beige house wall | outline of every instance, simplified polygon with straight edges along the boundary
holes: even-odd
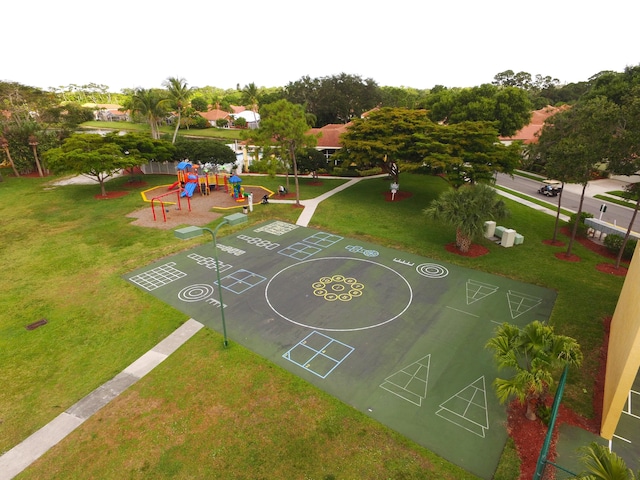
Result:
[[[639,242],[628,270],[618,302],[612,320],[607,355],[606,375],[604,391],[603,412],[600,435],[611,441],[635,378],[640,368],[640,242]]]

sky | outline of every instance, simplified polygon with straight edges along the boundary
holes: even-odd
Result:
[[[583,81],[604,70],[622,72],[626,67],[640,65],[640,38],[637,31],[640,3],[636,0],[614,0],[592,3],[569,0],[539,0],[531,3],[514,0],[399,0],[380,2],[373,0],[267,0],[159,2],[136,0],[112,0],[108,2],[88,2],[84,0],[59,0],[55,2],[11,1],[3,9],[0,79],[45,89],[70,85],[103,84],[113,93],[126,88],[158,88],[169,77],[181,78],[191,87],[242,88],[252,82],[259,87],[283,87],[304,77],[319,78],[344,73],[374,80],[378,85],[429,89],[438,84],[448,87],[471,87],[491,82],[496,74],[508,70],[558,78],[562,84]]]

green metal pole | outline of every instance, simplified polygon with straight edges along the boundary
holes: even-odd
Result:
[[[556,419],[567,377],[569,365],[567,364],[564,368],[554,399],[547,433],[537,461],[536,468],[533,478],[533,480],[540,480],[543,475],[549,448],[551,442]]]
[[[226,348],[228,345],[225,317],[224,314],[224,305],[222,295],[222,290],[217,249],[217,239],[216,235],[221,226],[222,226],[228,222],[224,219],[220,224],[218,224],[214,230],[207,228],[203,228],[203,230],[207,231],[211,234],[213,238],[214,250],[214,257],[216,268],[217,279],[222,322],[223,332],[223,346]]]

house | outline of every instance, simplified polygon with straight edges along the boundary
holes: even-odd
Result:
[[[207,120],[211,126],[217,126],[217,121],[222,119],[229,121],[227,126],[233,126],[234,121],[238,118],[244,118],[247,123],[247,128],[254,129],[259,126],[260,118],[259,113],[248,110],[244,107],[240,106],[231,106],[232,112],[228,112],[217,108],[212,109],[205,112],[198,112],[198,114]]]
[[[205,112],[196,112],[201,116],[209,122],[211,126],[217,126],[217,120],[227,120],[231,125],[232,119],[229,112],[225,111],[216,108]]]
[[[121,111],[122,106],[115,104],[102,104],[88,103],[81,106],[93,109],[94,119],[97,121],[130,121],[130,116],[128,111]]]
[[[564,105],[560,107],[548,106],[532,112],[532,116],[530,122],[521,129],[514,135],[510,137],[500,137],[499,140],[504,144],[508,145],[515,141],[521,141],[525,144],[537,143],[538,137],[543,127],[546,120],[555,114],[568,108],[568,105]]]
[[[312,128],[306,133],[315,135],[320,134],[317,144],[316,149],[322,152],[327,160],[328,161],[332,155],[342,148],[340,141],[340,135],[347,131],[349,124],[329,124],[319,128]]]

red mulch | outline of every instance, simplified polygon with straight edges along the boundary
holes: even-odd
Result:
[[[616,261],[616,255],[608,250],[605,246],[588,238],[576,237],[576,241],[586,248],[599,255],[608,259]],[[599,272],[620,276],[625,276],[628,270],[626,265],[621,264],[619,268],[615,268],[615,263],[601,263],[595,266]],[[564,261],[577,262],[581,261],[579,256],[573,254],[568,257],[564,251],[555,253],[556,258]],[[547,245],[556,246],[564,246],[565,243],[557,240],[554,242],[550,240],[546,240],[542,242]],[[559,231],[566,236],[570,237],[571,233],[568,227],[564,227]]]
[[[471,244],[468,252],[462,252],[456,247],[455,243],[450,243],[444,246],[448,252],[456,254],[460,256],[472,258],[482,256],[489,253],[488,248],[478,244]]]
[[[392,191],[387,191],[384,193],[385,201],[389,202],[393,201],[395,202],[404,200],[409,198],[413,195],[411,192],[403,191],[397,191],[393,196],[391,192]]]

